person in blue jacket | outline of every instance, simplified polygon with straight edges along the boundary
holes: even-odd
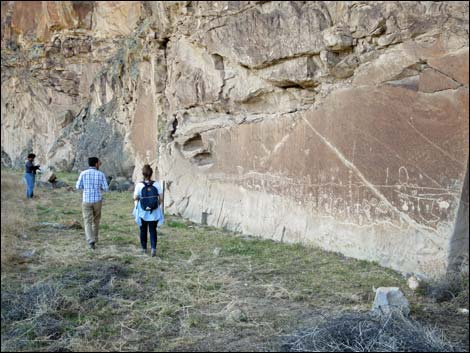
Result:
[[[150,232],[151,257],[155,257],[157,248],[157,227],[158,223],[162,224],[164,220],[163,214],[160,203],[162,191],[160,184],[156,181],[151,179],[153,171],[150,165],[146,164],[142,168],[143,181],[136,183],[133,198],[134,196],[135,205],[133,213],[136,222],[140,228],[140,239],[142,255],[147,252],[147,233]],[[158,192],[158,204],[153,203],[155,196]],[[152,189],[153,186],[156,190]]]
[[[36,171],[41,169],[39,165],[34,165],[34,160],[36,156],[34,153],[30,153],[29,155],[28,153],[27,159],[25,165],[25,172],[24,176],[26,183],[27,187],[26,192],[26,196],[28,199],[33,198],[33,194],[35,183]]]

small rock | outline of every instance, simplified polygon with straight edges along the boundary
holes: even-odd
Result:
[[[32,250],[30,251],[25,251],[21,253],[21,257],[29,259],[33,257],[35,255],[36,251],[37,250]]]
[[[128,180],[122,177],[118,177],[115,179],[109,179],[112,180],[108,183],[109,187],[109,190],[114,191],[124,192],[127,191],[132,191],[134,188],[134,184]]]
[[[396,33],[392,33],[387,35],[382,36],[377,40],[377,44],[381,47],[387,46],[394,43],[395,42],[399,41],[399,35]]]
[[[83,228],[80,222],[73,220],[75,221],[67,221],[63,223],[40,222],[36,223],[40,226],[45,227],[51,227],[51,228],[63,230],[64,229],[83,229]]]
[[[402,292],[398,287],[381,287],[376,289],[375,293],[375,297],[372,309],[372,311],[378,314],[383,315],[388,315],[394,312],[400,312],[404,315],[407,316],[410,312],[409,302],[408,301]]]
[[[37,224],[40,226],[45,227],[49,227],[57,229],[65,229],[65,227],[64,225],[59,223],[43,222],[38,222]]]
[[[219,256],[221,252],[221,248],[217,247],[213,250],[213,254],[216,256]]]
[[[408,278],[407,283],[409,288],[414,291],[418,290],[422,285],[422,281],[418,276],[414,275],[412,275],[412,276]]]
[[[458,309],[458,311],[460,314],[467,315],[469,314],[469,310],[465,308],[462,308]]]
[[[229,312],[227,319],[230,321],[235,322],[244,322],[248,321],[248,318],[245,312],[238,308],[235,308]]]
[[[354,293],[350,295],[350,298],[352,302],[360,303],[362,300],[361,296],[359,295],[360,294]]]
[[[357,57],[353,56],[349,56],[344,59],[336,65],[331,69],[331,73],[334,77],[343,79],[352,76],[354,73],[355,68],[359,65],[359,61]]]
[[[47,182],[54,183],[54,182],[57,178],[55,174],[50,170],[47,170],[41,177],[40,181],[45,182]]]
[[[79,222],[75,220],[71,220],[73,221],[68,221],[64,222],[64,227],[65,225],[66,229],[83,229],[83,228],[80,222]]]
[[[65,187],[66,187],[68,191],[68,189],[70,186],[64,182],[56,180],[52,184],[52,188],[56,188],[54,189]]]
[[[342,32],[332,28],[332,29],[327,30],[323,33],[324,37],[324,41],[326,45],[330,50],[337,51],[345,50],[349,48],[353,45],[353,38],[347,33]]]

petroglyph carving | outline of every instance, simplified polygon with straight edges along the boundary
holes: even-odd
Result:
[[[314,212],[324,216],[330,216],[336,219],[346,219],[361,225],[365,222],[378,224],[382,222],[393,222],[399,225],[404,226],[400,221],[400,216],[394,208],[389,208],[390,203],[400,209],[400,213],[405,212],[418,223],[428,227],[435,228],[437,222],[450,222],[450,215],[446,212],[452,203],[458,196],[458,189],[436,188],[425,187],[409,183],[410,178],[407,168],[402,166],[397,170],[398,180],[394,185],[372,185],[384,194],[392,194],[393,198],[386,201],[377,198],[374,193],[369,190],[369,186],[354,178],[350,172],[347,182],[332,176],[333,181],[326,181],[328,178],[324,172],[319,172],[317,177],[318,183],[312,182],[312,176],[308,175],[297,179],[282,175],[252,171],[242,173],[241,166],[239,175],[229,175],[222,173],[212,173],[208,175],[209,180],[237,184],[248,190],[255,190],[290,198],[305,205]]]

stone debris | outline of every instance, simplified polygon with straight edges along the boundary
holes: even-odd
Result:
[[[83,228],[80,222],[73,220],[71,221],[67,221],[63,223],[42,222],[37,222],[37,224],[42,227],[50,227],[56,229],[62,230],[69,229],[83,229]]]
[[[54,172],[50,170],[46,170],[42,175],[39,181],[52,183],[56,182],[57,178],[57,177]]]
[[[415,275],[411,275],[407,280],[407,283],[409,288],[414,291],[416,291],[421,288],[422,288],[422,280],[419,276]]]
[[[372,311],[380,315],[390,315],[391,313],[396,311],[401,313],[406,316],[410,313],[410,307],[408,301],[401,290],[397,287],[378,287],[375,292],[375,296]]]

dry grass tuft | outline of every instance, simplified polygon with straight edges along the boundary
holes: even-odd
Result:
[[[325,318],[323,322],[316,326],[306,329],[286,338],[286,343],[282,346],[286,351],[293,352],[411,352],[452,352],[456,349],[443,338],[443,334],[438,330],[424,327],[417,322],[398,314],[384,317],[376,316],[370,313],[347,313]]]
[[[468,260],[461,266],[459,270],[448,273],[444,276],[424,282],[420,292],[421,294],[437,303],[446,303],[450,306],[453,306],[457,308],[469,308],[469,283]]]
[[[16,174],[2,170],[1,197],[1,262],[2,266],[9,266],[22,261],[20,245],[19,239],[23,239],[28,237],[28,231],[34,221],[35,213],[29,206],[35,203],[35,200],[27,200],[23,192],[25,188],[24,180]]]

